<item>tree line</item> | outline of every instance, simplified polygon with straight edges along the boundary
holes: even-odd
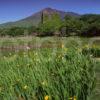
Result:
[[[0,29],[0,36],[14,36],[25,35],[29,35],[46,36],[55,36],[53,35],[62,36],[89,36],[87,37],[94,36],[100,36],[100,15],[90,14],[83,15],[79,17],[75,17],[67,15],[62,20],[61,17],[57,14],[52,14],[51,16],[45,15],[42,16],[41,19],[42,17],[41,21],[38,26],[31,26],[26,28],[24,27],[17,27],[15,26],[10,28],[6,28]]]

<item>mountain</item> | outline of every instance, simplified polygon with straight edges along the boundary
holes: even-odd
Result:
[[[44,14],[51,15],[56,13],[59,14],[59,15],[62,19],[66,16],[64,15],[69,15],[75,17],[79,17],[80,15],[76,13],[72,12],[67,12],[54,9],[50,8],[46,8],[28,17],[15,22],[11,22],[5,23],[0,25],[1,29],[3,27],[10,27],[14,26],[23,27],[34,26],[38,25],[41,21],[41,17],[42,13]]]

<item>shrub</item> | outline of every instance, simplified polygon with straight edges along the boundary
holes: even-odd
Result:
[[[82,50],[83,54],[88,55],[86,54],[91,55],[94,57],[100,57],[100,48],[90,48],[86,49],[88,48],[83,48],[83,52]]]
[[[16,27],[11,27],[13,28],[9,28],[7,32],[7,35],[13,36],[24,35],[24,28]]]

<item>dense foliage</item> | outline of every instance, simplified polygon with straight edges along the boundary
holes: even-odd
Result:
[[[50,15],[44,15],[42,20],[37,27],[35,26],[31,26],[26,28],[20,27],[14,27],[2,29],[0,29],[0,36],[4,36],[7,35],[11,36],[26,35],[32,35],[30,34],[41,36],[50,36],[54,35],[63,36],[75,35],[84,36],[100,36],[100,15],[89,14],[80,16],[81,17],[74,17],[66,15],[64,19],[61,19],[59,15],[57,14],[51,14],[53,15],[48,16]]]
[[[88,14],[89,15],[85,15],[81,16],[80,20],[81,20],[87,23],[87,25],[86,23],[87,29],[83,31],[85,31],[85,32],[81,34],[84,36],[100,36],[100,15]]]
[[[43,23],[40,23],[39,26],[39,31],[40,35],[39,33],[40,36],[45,36],[54,35],[54,32],[59,31],[59,30],[62,25],[63,24],[61,19],[60,18],[56,13],[55,15],[53,15],[48,18],[48,16],[44,16],[43,21]]]

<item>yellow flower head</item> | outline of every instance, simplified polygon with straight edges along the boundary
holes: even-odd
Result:
[[[74,97],[70,97],[69,100],[77,100],[75,95]]]
[[[85,44],[85,48],[89,48],[89,47],[88,43],[86,46]]]
[[[22,88],[26,90],[28,87],[27,85],[26,85]]]
[[[74,96],[74,100],[77,100],[76,97],[77,96]]]
[[[78,48],[78,52],[82,52],[82,49],[80,48]]]
[[[94,44],[92,47],[94,48],[98,48],[100,47]]]
[[[70,97],[69,100],[73,100],[73,97]]]
[[[47,95],[44,97],[44,100],[49,100],[50,97]]]
[[[64,44],[63,45],[62,43],[61,48],[64,48]]]
[[[42,82],[42,85],[47,86],[47,81],[46,80]]]
[[[63,55],[62,57],[62,61],[64,59]]]

